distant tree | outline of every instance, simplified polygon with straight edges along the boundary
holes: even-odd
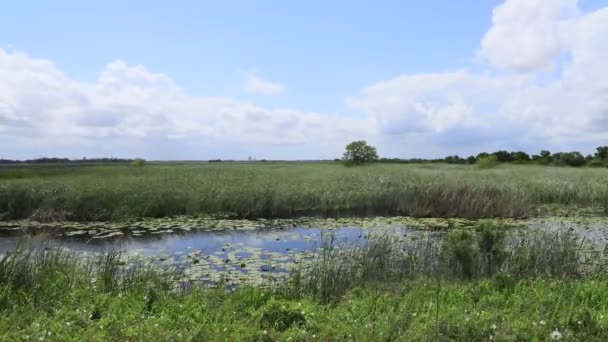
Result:
[[[543,158],[550,158],[551,156],[551,152],[546,150],[541,150],[540,153],[540,157]]]
[[[521,151],[516,151],[518,152],[511,152],[511,158],[513,162],[523,162],[528,161],[531,159],[529,155],[525,152]]]
[[[559,152],[561,153],[556,153],[552,155],[553,163],[556,165],[566,166],[564,165],[576,167],[585,165],[586,163],[585,157],[579,152]]]
[[[375,147],[368,145],[366,141],[361,140],[359,141],[354,141],[350,143],[346,146],[346,150],[343,156],[343,161],[348,164],[357,165],[373,162],[378,160],[377,151]]]
[[[480,160],[478,159],[489,157],[489,154],[485,152],[481,152],[483,153],[479,153],[476,157],[477,160]]]
[[[501,150],[490,154],[494,156],[495,156],[498,162],[511,162],[512,160],[512,155],[508,152],[505,150]]]
[[[602,160],[608,160],[608,146],[601,146],[596,148],[597,152],[595,154],[595,158]]]
[[[467,163],[470,164],[475,164],[477,160],[478,159],[474,156],[469,156],[467,159]]]

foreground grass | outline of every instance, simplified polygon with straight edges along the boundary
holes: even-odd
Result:
[[[152,301],[150,291],[139,290],[118,294],[92,292],[86,288],[67,291],[61,301],[43,309],[32,305],[23,305],[8,309],[0,317],[0,341],[40,340],[63,341],[308,341],[491,341],[540,341],[551,340],[551,335],[556,329],[565,341],[604,341],[608,339],[608,296],[605,291],[608,285],[607,280],[560,280],[538,279],[519,282],[508,288],[494,280],[481,280],[462,283],[438,283],[434,281],[420,281],[393,285],[388,289],[373,287],[352,289],[335,305],[323,306],[306,297],[297,299],[286,298],[266,290],[251,288],[242,288],[233,293],[217,290],[195,291],[186,295],[172,297],[166,294],[156,294]]]
[[[530,216],[539,205],[571,205],[583,207],[606,207],[608,203],[608,184],[605,180],[608,173],[607,169],[545,167],[539,166],[502,166],[494,169],[480,170],[470,166],[444,165],[393,165],[381,164],[347,169],[340,164],[316,163],[260,164],[149,165],[143,168],[131,168],[127,166],[111,166],[63,167],[59,166],[0,168],[0,219],[32,218],[40,221],[67,220],[77,221],[118,220],[130,218],[184,215],[228,214],[244,218],[296,217],[308,215],[335,216],[399,215],[422,217],[458,217],[469,218]]]

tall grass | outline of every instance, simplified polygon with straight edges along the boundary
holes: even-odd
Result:
[[[49,170],[38,168],[19,173],[11,169],[0,169],[0,218],[15,219],[32,217],[42,220],[64,220],[86,221],[181,215],[227,214],[249,218],[272,217],[292,217],[313,215],[328,216],[404,215],[423,217],[460,217],[471,218],[528,216],[540,205],[608,206],[608,184],[605,180],[608,170],[593,168],[552,168],[537,166],[507,166],[486,170],[477,170],[472,166],[442,165],[374,165],[358,168],[347,168],[334,164],[303,164],[269,164],[149,165],[145,168],[136,169],[125,166],[75,167]]]
[[[351,249],[337,249],[332,238],[328,240],[314,263],[296,269],[288,287],[289,293],[296,296],[309,295],[325,304],[340,298],[352,288],[377,284],[382,285],[422,279],[437,279],[443,281],[458,281],[499,277],[504,280],[539,278],[554,278],[558,279],[605,276],[608,264],[608,254],[595,254],[585,242],[570,232],[539,232],[522,236],[504,235],[502,227],[482,222],[475,231],[465,230],[453,231],[443,238],[429,238],[399,241],[395,241],[393,236],[386,235],[373,237],[363,246]]]

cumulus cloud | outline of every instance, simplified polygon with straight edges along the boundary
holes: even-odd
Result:
[[[247,74],[245,82],[245,91],[251,94],[262,95],[268,95],[266,96],[274,95],[278,95],[286,91],[286,86],[280,82],[265,80],[258,76],[254,74]]]
[[[579,11],[577,5],[578,0],[507,0],[493,11],[493,25],[483,38],[481,46],[483,55],[494,65],[503,68],[524,72],[538,71],[549,67],[556,56],[565,51],[571,42],[573,26],[579,16]]]
[[[101,73],[97,81],[92,83],[79,82],[69,78],[49,61],[31,57],[23,53],[8,53],[0,48],[0,131],[6,140],[11,134],[22,139],[28,136],[45,138],[47,144],[76,139],[88,140],[105,139],[114,141],[137,138],[144,139],[198,139],[201,144],[210,141],[222,143],[304,144],[313,142],[346,139],[351,136],[364,136],[370,134],[369,125],[348,117],[277,108],[269,109],[236,99],[220,97],[200,97],[188,96],[166,75],[151,72],[141,65],[131,66],[120,60],[108,64]]]
[[[479,72],[464,70],[432,74],[403,75],[365,88],[359,94],[346,100],[351,107],[368,114],[376,123],[381,134],[425,136],[430,143],[441,144],[449,149],[453,142],[463,142],[470,150],[481,144],[500,141],[502,148],[512,148],[540,141],[550,146],[558,146],[565,141],[574,144],[582,142],[603,143],[608,139],[608,69],[604,66],[608,57],[608,7],[589,13],[581,13],[575,1],[559,0],[508,0],[494,11],[494,23],[480,44],[491,62],[501,69],[506,68],[517,72],[505,72],[494,70]],[[557,69],[555,76],[548,78],[541,72],[554,63]],[[561,53],[569,53],[570,59],[557,63]]]

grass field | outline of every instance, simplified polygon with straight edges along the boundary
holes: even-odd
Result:
[[[493,169],[479,170],[472,166],[434,164],[428,165],[380,164],[349,168],[336,163],[300,163],[210,164],[203,163],[180,165],[149,165],[140,169],[124,165],[100,166],[25,166],[0,168],[0,218],[5,219],[31,218],[43,221],[60,220],[86,221],[181,215],[211,215],[224,214],[249,218],[269,217],[403,215],[422,217],[457,217],[472,218],[495,217],[522,217],[532,215],[540,205],[563,205],[606,208],[608,201],[608,169],[505,165]]]

